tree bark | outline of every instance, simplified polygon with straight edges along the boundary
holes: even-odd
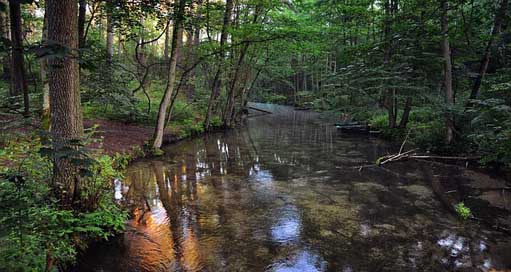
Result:
[[[78,24],[78,31],[79,43],[79,47],[82,48],[85,46],[86,37],[85,36],[86,13],[87,0],[79,0],[79,5]]]
[[[494,42],[496,38],[500,32],[502,27],[502,23],[506,15],[507,10],[508,6],[508,0],[502,0],[500,6],[497,11],[495,17],[494,23],[490,38],[488,41],[485,52],[480,64],[478,75],[475,81],[470,95],[470,99],[477,99],[481,85],[487,70],[489,63],[492,49]]]
[[[72,146],[72,141],[80,140],[83,135],[83,128],[79,86],[79,68],[77,59],[79,55],[77,51],[79,44],[78,33],[76,27],[78,22],[77,17],[77,5],[75,0],[46,0],[46,11],[48,18],[48,40],[58,46],[66,48],[68,53],[64,58],[50,58],[49,63],[49,79],[51,123],[51,133],[55,154],[54,159],[54,165],[53,186],[56,196],[64,207],[72,207],[78,203],[80,198],[80,176],[78,170],[78,166],[72,163],[69,158],[58,156],[60,149]]]
[[[172,96],[174,91],[174,87],[176,75],[176,69],[179,47],[179,40],[181,40],[183,31],[182,31],[184,16],[185,0],[180,0],[178,4],[178,9],[175,15],[175,24],[173,29],[172,42],[172,48],[170,54],[170,59],[168,71],[168,81],[166,89],[164,95],[160,104],[156,126],[153,137],[153,142],[152,147],[156,150],[161,148],[163,142],[163,138],[166,118],[166,114],[171,101]]]
[[[10,28],[9,23],[8,0],[0,0],[0,4],[5,8],[2,10],[0,10],[0,38],[4,41],[3,45],[6,49],[11,39]],[[11,72],[11,61],[10,54],[6,54],[2,60],[3,72],[1,78],[10,82]],[[10,95],[12,92],[12,86],[10,86]]]
[[[406,99],[405,106],[403,110],[403,113],[400,121],[399,128],[403,128],[402,129],[406,128],[409,120],[409,116],[412,108],[412,99],[411,97],[407,97]]]
[[[211,117],[213,109],[213,105],[216,100],[220,94],[221,87],[222,83],[221,77],[224,69],[223,65],[225,61],[225,49],[224,47],[227,41],[228,33],[227,31],[230,24],[232,11],[233,7],[233,0],[226,0],[225,10],[224,15],[223,22],[220,39],[220,47],[219,62],[218,67],[216,71],[212,86],[212,90],[211,95],[209,99],[208,106],[205,119],[204,126],[206,130],[209,130],[210,128]]]
[[[30,114],[29,97],[24,64],[24,56],[23,39],[21,15],[21,5],[19,1],[15,0],[9,0],[10,26],[12,38],[11,74],[12,73],[11,77],[13,86],[11,95],[23,95],[24,109],[23,113],[27,118]]]
[[[169,54],[170,50],[169,49],[169,42],[171,38],[170,31],[170,25],[169,23],[165,32],[164,45],[164,61],[167,62],[169,61]]]
[[[40,76],[42,84],[43,92],[43,100],[42,109],[41,124],[43,129],[49,132],[50,126],[50,99],[48,77],[47,73],[48,67],[48,60],[45,58],[40,58]],[[41,42],[43,47],[47,46],[48,32],[47,18],[47,14],[45,13],[43,21],[43,26],[42,37]]]
[[[449,13],[449,2],[446,0],[442,0],[441,4],[442,4],[441,30],[442,36],[441,43],[442,55],[444,63],[444,80],[445,96],[445,100],[449,112],[454,103],[454,93],[452,83],[452,71],[451,52],[449,40],[449,23],[448,19]],[[448,112],[446,115],[446,130],[447,128],[446,139],[447,143],[451,143],[454,138],[454,122],[452,114]]]

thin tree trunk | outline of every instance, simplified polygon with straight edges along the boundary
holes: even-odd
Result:
[[[446,0],[442,0],[442,12],[441,23],[442,39],[441,41],[442,55],[444,63],[444,77],[445,99],[447,107],[451,108],[454,104],[454,94],[452,84],[452,70],[451,53],[449,41],[449,27],[448,23],[449,7],[449,2]],[[454,122],[452,114],[448,113],[446,115],[446,126],[447,130],[446,139],[447,143],[451,143],[454,138]]]
[[[491,35],[488,41],[485,52],[480,64],[479,71],[478,75],[475,81],[470,95],[470,99],[477,99],[481,85],[487,70],[489,64],[491,53],[492,48],[495,40],[500,32],[502,27],[502,23],[506,15],[507,10],[508,6],[508,0],[502,0],[500,6],[497,11],[495,17],[494,23]]]
[[[193,29],[191,33],[189,47],[190,57],[191,61],[188,62],[192,64],[195,63],[198,59],[199,54],[200,38],[201,29],[199,25]],[[197,65],[188,73],[187,84],[187,99],[189,103],[193,102],[195,95],[195,79],[197,71]],[[197,17],[202,19],[201,9],[203,0],[199,0],[197,3]]]
[[[117,57],[119,60],[122,59],[122,34],[120,30],[119,30],[118,34],[117,38],[118,36],[117,45]]]
[[[170,24],[169,24],[166,29],[165,33],[164,42],[164,61],[167,62],[169,61],[169,51],[170,53],[169,46],[169,42],[171,38],[170,31]]]
[[[387,70],[390,65],[392,54],[392,26],[393,22],[392,17],[392,6],[391,0],[385,0],[384,5],[384,32],[383,30],[384,38],[384,65]],[[386,88],[383,92],[381,100],[383,103],[383,107],[387,109],[388,115],[388,124],[389,128],[394,128],[396,125],[395,103],[394,94],[393,90]]]
[[[0,36],[4,42],[4,46],[7,46],[11,39],[10,28],[9,23],[8,0],[0,0],[0,4],[5,8],[2,10],[0,10]],[[10,59],[11,54],[6,54],[2,60],[3,72],[2,79],[10,81],[11,73],[11,57]],[[10,86],[10,93],[12,93],[12,86]]]
[[[221,78],[223,70],[225,69],[224,65],[225,59],[225,49],[224,47],[227,41],[228,32],[227,31],[230,24],[231,17],[233,6],[233,0],[226,0],[226,3],[222,27],[220,39],[220,47],[219,62],[218,66],[213,82],[211,95],[209,99],[204,125],[205,129],[210,130],[211,114],[212,116],[213,106],[220,93],[222,82]]]
[[[41,58],[40,63],[40,76],[42,84],[43,92],[43,98],[42,111],[41,122],[42,128],[48,131],[50,128],[50,99],[48,77],[47,73],[48,67],[48,60],[45,58]],[[47,46],[48,32],[47,18],[47,14],[45,12],[43,24],[42,38],[41,40],[42,46]]]
[[[85,46],[85,33],[86,15],[86,11],[87,1],[85,0],[79,0],[79,5],[78,24],[78,31],[79,43],[79,47],[82,48]]]
[[[78,54],[77,49],[79,45],[78,33],[76,29],[77,23],[77,5],[75,0],[46,0],[46,10],[48,21],[48,39],[60,46],[72,49],[65,58],[49,58],[49,86],[50,92],[51,132],[55,152],[54,162],[53,186],[56,196],[64,207],[73,207],[80,203],[80,177],[77,165],[73,164],[70,159],[60,156],[59,152],[64,147],[72,147],[72,141],[80,140],[83,134],[82,112],[80,103]]]
[[[20,1],[14,0],[9,0],[10,24],[12,39],[12,51],[11,64],[13,91],[11,95],[23,95],[24,107],[24,116],[28,117],[30,114],[29,97],[24,64],[24,56],[23,39],[21,15],[21,6]]]
[[[242,65],[247,51],[250,44],[247,41],[242,48],[240,54],[230,86],[227,97],[227,101],[222,120],[224,127],[232,127],[232,112],[234,107],[236,87]]]
[[[409,120],[409,116],[412,108],[412,97],[407,97],[405,104],[405,105],[402,116],[400,121],[399,128],[406,128]]]
[[[107,33],[106,41],[107,59],[107,63],[109,66],[113,63],[114,51],[114,25],[112,11],[112,7],[108,5],[112,5],[110,0],[107,4]]]
[[[174,89],[174,85],[176,76],[176,69],[178,53],[179,49],[178,42],[181,38],[183,31],[182,31],[184,15],[185,0],[180,0],[178,9],[175,15],[175,24],[173,29],[172,42],[172,48],[170,54],[170,58],[168,74],[168,81],[166,89],[164,95],[160,104],[156,126],[153,138],[153,142],[152,147],[156,150],[161,148],[163,141],[164,130],[165,126],[166,114],[171,101]]]
[[[251,43],[247,42],[242,46],[240,53],[233,77],[228,94],[226,106],[224,110],[223,123],[224,127],[232,127],[234,122],[233,118],[234,114],[235,99],[236,91],[236,87],[238,80],[246,54]],[[256,24],[259,17],[259,15],[262,10],[261,6],[256,6],[255,9],[254,15],[252,20],[252,24]],[[302,60],[303,63],[303,57]]]

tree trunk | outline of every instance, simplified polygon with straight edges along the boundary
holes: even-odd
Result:
[[[393,12],[391,0],[385,0],[384,5],[384,63],[385,68],[388,69],[390,65],[392,54],[392,29],[393,19],[392,21]],[[388,115],[388,124],[389,128],[396,128],[396,105],[394,97],[395,96],[394,91],[386,87],[383,92],[381,100],[383,103],[383,107],[387,109]]]
[[[400,121],[399,128],[403,128],[402,129],[406,128],[409,120],[409,116],[411,111],[412,105],[412,99],[411,97],[407,97],[405,104],[405,105],[402,116]]]
[[[245,42],[240,51],[240,53],[233,76],[228,93],[227,101],[223,116],[223,123],[224,127],[232,127],[234,122],[233,118],[234,116],[234,108],[235,104],[236,88],[238,80],[246,54],[250,45],[250,42]],[[260,13],[263,9],[259,6],[255,7],[254,15],[252,20],[252,24],[256,24]],[[302,60],[303,63],[303,57]]]
[[[49,77],[51,124],[51,134],[55,153],[54,160],[53,186],[56,196],[64,207],[72,207],[80,202],[80,177],[77,165],[73,164],[69,158],[59,156],[59,152],[64,147],[70,148],[73,141],[81,140],[83,133],[82,112],[80,103],[78,54],[76,50],[79,45],[78,33],[76,29],[77,23],[77,7],[76,0],[46,0],[46,10],[48,21],[48,39],[60,46],[73,49],[69,51],[68,55],[62,58],[49,58]]]
[[[163,141],[164,130],[165,126],[166,114],[171,101],[174,89],[174,85],[176,76],[176,70],[177,60],[179,48],[179,40],[181,40],[184,15],[185,0],[180,0],[178,5],[179,5],[175,15],[175,24],[173,29],[172,42],[172,46],[170,54],[170,59],[168,73],[168,81],[166,89],[164,95],[160,104],[157,121],[156,127],[154,132],[152,148],[156,150],[161,148]]]
[[[170,35],[170,22],[165,32],[164,45],[164,61],[167,62],[169,61],[169,42],[171,38]]]
[[[48,78],[47,74],[48,64],[48,60],[45,58],[40,58],[40,76],[42,84],[43,92],[43,101],[42,108],[41,125],[44,130],[49,131],[50,127],[50,99]],[[47,14],[45,13],[43,21],[43,26],[42,37],[41,42],[43,47],[47,45],[48,35]]]
[[[15,0],[9,0],[10,25],[12,38],[12,45],[11,68],[12,78],[11,76],[13,86],[11,95],[23,95],[24,107],[23,113],[26,118],[30,115],[30,111],[28,91],[24,63],[24,56],[23,39],[21,15],[21,5],[19,1]]]
[[[224,128],[225,127],[232,127],[232,119],[235,101],[236,86],[245,56],[250,44],[248,42],[243,45],[240,54],[234,73],[229,89],[227,96],[227,100],[226,104],[222,118]]]
[[[198,59],[199,53],[200,39],[201,27],[197,25],[193,31],[193,49],[191,49],[192,61],[191,60],[192,66]],[[194,67],[190,72],[188,77],[189,87],[187,91],[187,97],[189,102],[193,102],[193,101],[195,97],[195,78],[197,71],[197,67]],[[197,17],[202,18],[201,9],[203,0],[199,0],[198,2],[197,0],[197,8],[198,12]]]
[[[82,48],[85,46],[85,33],[86,15],[86,11],[87,1],[85,0],[79,0],[79,5],[78,24],[78,31],[79,43],[79,47]]]
[[[2,11],[0,8],[0,37],[4,42],[4,47],[8,48],[8,43],[10,43],[11,38],[9,22],[8,4],[8,0],[0,0],[0,4],[5,7]],[[10,54],[5,54],[4,58],[2,59],[3,73],[0,77],[2,79],[10,81],[11,73],[10,65],[11,67],[11,61]],[[9,93],[12,93],[12,85]]]
[[[494,42],[497,36],[500,32],[502,27],[502,23],[506,15],[507,10],[508,6],[508,0],[502,0],[499,8],[496,13],[493,27],[492,32],[487,44],[486,49],[479,68],[479,72],[477,77],[475,81],[470,95],[470,99],[477,99],[481,85],[487,70],[489,64],[491,52]]]
[[[119,60],[122,59],[122,46],[123,48],[122,44],[123,40],[122,39],[122,34],[120,30],[119,30],[118,34],[117,49],[117,57]]]
[[[222,73],[225,68],[224,66],[225,58],[225,50],[224,46],[227,41],[228,32],[227,31],[230,24],[231,17],[233,6],[233,0],[226,0],[225,10],[224,15],[223,22],[220,39],[220,47],[219,62],[218,66],[213,82],[211,95],[209,99],[204,125],[205,129],[209,131],[210,127],[211,117],[213,109],[213,106],[220,93],[222,83],[221,81]]]
[[[441,26],[442,36],[441,43],[442,55],[444,63],[444,77],[445,99],[449,112],[454,104],[454,94],[452,84],[452,70],[451,53],[449,41],[449,28],[448,24],[449,6],[449,2],[446,0],[442,0],[442,9]],[[447,143],[451,143],[454,138],[454,122],[452,114],[448,112],[446,115],[446,126],[447,130],[446,139]]]
[[[112,7],[108,5],[111,5],[111,1],[107,2],[107,36],[106,41],[107,59],[107,63],[110,67],[113,62],[114,52],[114,25],[112,13]]]

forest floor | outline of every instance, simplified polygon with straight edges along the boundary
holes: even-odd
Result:
[[[113,155],[116,153],[126,153],[133,155],[134,150],[143,148],[144,144],[150,140],[154,130],[153,127],[116,121],[100,119],[93,119],[89,120],[84,120],[84,127],[89,128],[98,125],[94,138],[102,140],[98,143],[92,144],[91,148],[99,148],[103,150],[103,152],[109,155]]]
[[[133,156],[137,156],[137,150],[143,150],[145,144],[150,141],[154,131],[154,127],[137,124],[103,119],[88,119],[83,121],[86,129],[97,125],[94,136],[95,141],[89,147],[104,154],[113,155],[116,153],[124,153]],[[34,120],[28,122],[19,116],[0,116],[0,130],[2,134],[10,136],[15,135],[27,135],[34,132],[40,128],[39,122]],[[167,129],[164,139],[164,143],[170,143],[180,139],[173,135]]]

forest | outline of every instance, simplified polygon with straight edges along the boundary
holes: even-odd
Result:
[[[318,113],[334,117],[330,125],[365,124],[381,141],[398,146],[392,153],[382,153],[370,163],[376,165],[410,159],[435,159],[435,163],[471,167],[477,172],[504,179],[500,195],[509,198],[511,157],[511,32],[509,0],[178,0],[0,0],[0,225],[0,271],[76,271],[90,246],[123,233],[134,214],[113,197],[116,181],[127,179],[131,163],[142,158],[160,158],[174,152],[173,143],[186,139],[242,131],[253,120],[252,113],[271,114],[271,110],[259,105],[287,105],[297,114]],[[462,222],[477,216],[478,208],[470,205],[466,197],[459,197],[452,208]],[[295,271],[359,271],[339,269],[336,258],[323,256],[328,266],[302,267]],[[505,199],[497,213],[505,212],[506,224],[496,224],[509,235],[511,207]],[[394,268],[380,270],[360,266],[361,271],[399,271]],[[217,268],[223,271],[253,271],[248,269]],[[164,271],[204,271],[186,268]],[[146,200],[142,205],[151,211],[152,204]],[[511,268],[509,260],[497,267]],[[224,175],[228,159],[219,171]],[[267,271],[281,271],[274,267]]]

